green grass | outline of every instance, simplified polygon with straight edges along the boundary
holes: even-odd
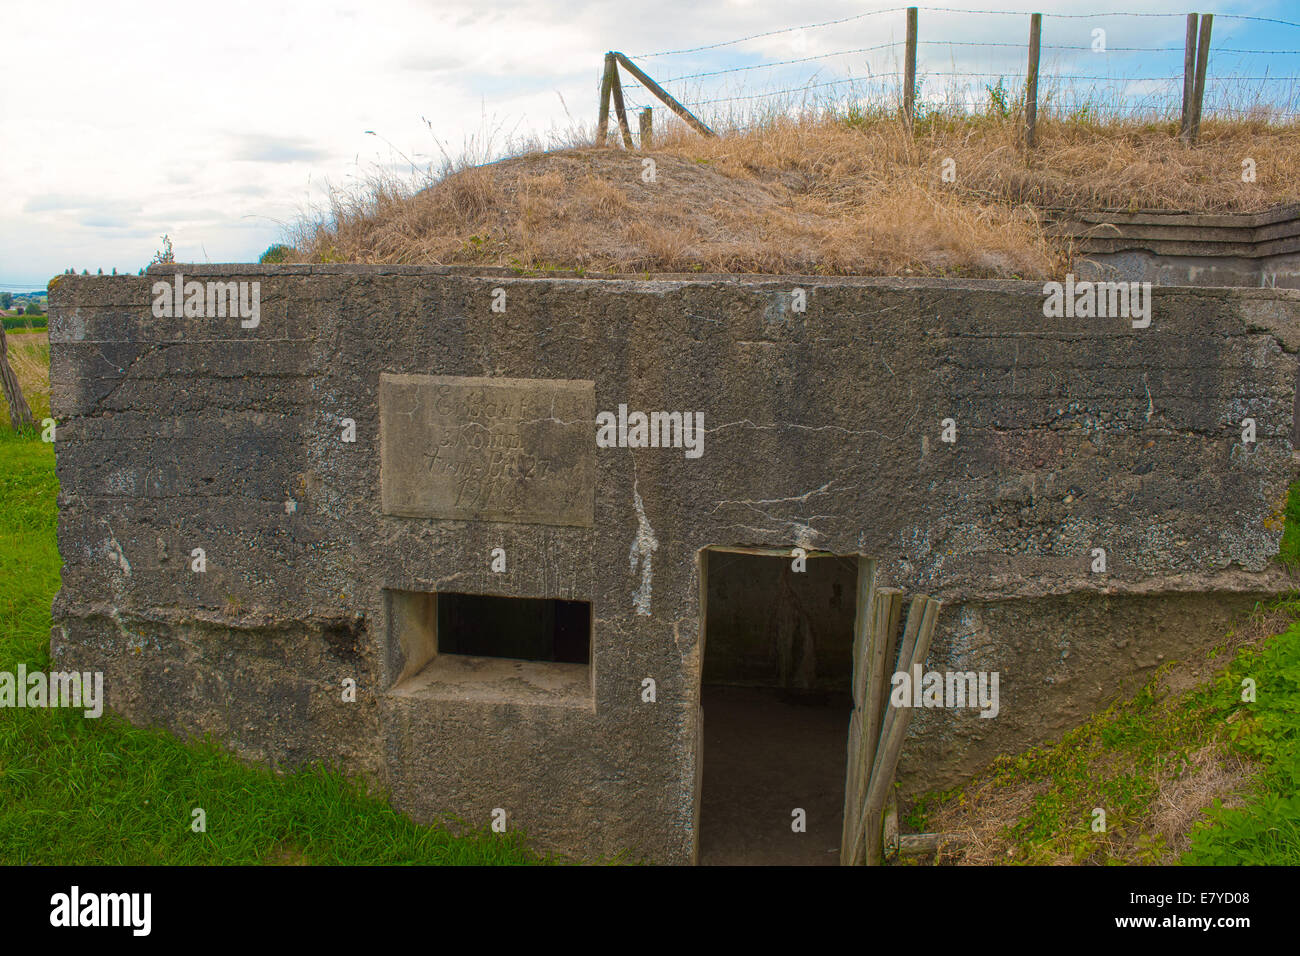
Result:
[[[485,829],[454,835],[443,828],[416,825],[340,773],[315,767],[284,775],[240,762],[211,741],[183,742],[164,732],[139,729],[110,714],[91,720],[70,709],[4,709],[0,709],[0,864],[248,864],[272,862],[363,864],[515,864],[545,862],[525,846],[521,834],[494,835]],[[52,600],[59,586],[60,561],[55,538],[57,489],[52,446],[0,428],[0,671],[14,671],[19,663],[47,671]],[[206,833],[191,830],[193,809],[206,811]]]
[[[1242,808],[1225,809],[1217,803],[1207,814],[1207,820],[1194,831],[1191,847],[1183,862],[1198,864],[1242,863],[1300,865],[1300,622],[1295,622],[1285,632],[1257,647],[1244,649],[1221,680],[1208,693],[1208,706],[1217,718],[1231,719],[1232,746],[1256,762],[1260,769],[1251,797]],[[1243,702],[1247,678],[1255,683],[1255,702]]]
[[[0,320],[7,332],[26,330],[30,328],[36,330],[46,330],[48,323],[48,314],[42,314],[27,316],[3,316]]]
[[[1300,565],[1300,480],[1290,486],[1284,509],[1284,522],[1278,557],[1287,567],[1295,568]]]
[[[1218,800],[1192,828],[1191,845],[1178,862],[1190,864],[1300,864],[1300,704],[1300,620],[1282,632],[1242,650],[1217,679],[1178,695],[1161,694],[1159,674],[1131,700],[1114,705],[1064,736],[1059,742],[996,760],[986,772],[964,786],[920,798],[909,816],[909,826],[923,831],[940,808],[964,804],[968,799],[997,802],[999,792],[1035,785],[1038,790],[1029,807],[1000,831],[1013,850],[1006,862],[1041,863],[1068,857],[1078,863],[1170,863],[1163,839],[1150,828],[1162,776],[1179,773],[1199,750],[1213,745],[1249,758],[1253,772],[1242,806],[1226,810]],[[1106,832],[1092,831],[1092,810],[1098,806],[1106,811]],[[1300,616],[1300,601],[1291,598],[1272,608]],[[1244,679],[1255,680],[1256,702],[1242,701]]]

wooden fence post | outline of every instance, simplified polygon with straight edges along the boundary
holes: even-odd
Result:
[[[21,391],[20,385],[7,360],[7,346],[3,323],[0,321],[0,387],[8,404],[10,417],[14,430],[17,431],[34,426],[32,412]]]
[[[675,113],[691,126],[703,135],[710,137],[717,135],[646,74],[621,52],[614,52],[613,57],[653,94],[663,102]]]
[[[1041,29],[1042,13],[1032,13],[1031,17],[1027,82],[1025,96],[1025,140],[1027,149],[1033,150],[1036,143],[1036,123],[1038,99],[1038,82],[1040,55]]]
[[[1208,62],[1213,14],[1201,14],[1195,79],[1193,93],[1189,134],[1189,141],[1194,144],[1198,138]]]
[[[617,62],[615,61],[612,67],[612,82],[611,87],[613,103],[625,148],[630,150],[634,147],[625,108],[621,83],[618,74]]]
[[[614,77],[615,63],[612,53],[606,53],[605,62],[601,85],[598,124],[596,142],[597,146],[604,146],[606,142],[608,127],[609,110],[611,95],[611,89]]]
[[[910,707],[890,707],[885,715],[866,789],[860,800],[853,845],[850,851],[850,859],[859,860],[869,866],[882,863],[882,819],[885,803],[893,781],[904,738],[912,715]],[[914,665],[924,663],[942,602],[924,595],[916,595],[912,600],[897,663],[899,669],[911,672]]]
[[[647,106],[643,108],[639,116],[639,127],[640,149],[644,151],[651,149],[653,144],[652,113],[652,108]]]
[[[915,88],[917,44],[918,7],[908,7],[906,15],[906,38],[903,95],[903,115],[909,128],[913,123],[916,92]]]
[[[850,724],[850,751],[846,774],[844,826],[842,830],[841,865],[862,865],[865,847],[859,836],[862,826],[861,810],[866,794],[880,730],[879,722],[873,718],[878,713],[880,697],[887,682],[885,651],[891,642],[887,629],[893,602],[902,600],[902,592],[893,588],[875,588],[871,581],[864,581],[863,575],[868,571],[865,558],[860,558],[858,592],[859,617],[855,621],[855,672],[853,676],[854,709]],[[875,564],[872,560],[869,570],[874,579]]]
[[[1197,52],[1198,14],[1191,13],[1186,16],[1186,25],[1182,109],[1179,135],[1186,141],[1190,138],[1192,105]]]

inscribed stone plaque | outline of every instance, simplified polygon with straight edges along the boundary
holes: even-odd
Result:
[[[384,373],[379,382],[382,512],[405,516],[590,527],[593,523],[595,458],[595,382],[390,374]]]

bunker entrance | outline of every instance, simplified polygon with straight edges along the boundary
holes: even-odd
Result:
[[[849,718],[853,707],[851,684],[859,557],[810,554],[800,562],[789,551],[710,548],[701,553],[704,658],[702,667],[698,858],[700,864],[766,864],[837,865],[840,860]]]

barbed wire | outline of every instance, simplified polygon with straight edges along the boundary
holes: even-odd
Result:
[[[807,25],[785,28],[703,46],[692,48],[654,53],[633,55],[639,58],[645,59],[705,51],[780,34],[840,24],[873,16],[906,11],[907,7],[895,7]]]
[[[895,41],[852,50],[839,51],[794,59],[736,67],[719,70],[683,75],[666,79],[662,83],[670,83],[690,79],[769,68],[806,62],[834,57],[874,51],[891,47],[902,45],[902,41]]]
[[[689,101],[693,108],[723,103],[752,101],[847,86],[893,86],[899,82],[893,71],[872,74],[868,60],[867,75],[842,77],[816,82],[811,81],[795,86],[750,94],[721,96]],[[901,39],[863,47],[678,75],[660,81],[664,85],[816,62],[897,49],[905,44]],[[635,55],[640,60],[711,51],[759,39],[820,28],[906,11],[908,7],[893,7],[830,20],[762,32],[696,47]],[[1046,84],[1058,81],[1082,85],[1149,83],[1173,86],[1182,83],[1183,76],[1108,75],[1040,72],[1040,81]],[[1097,49],[1091,45],[1067,44],[1043,44],[1040,50],[1073,53],[1089,52],[1120,55],[1133,53],[1180,54],[1186,52],[1183,46],[1125,46]],[[917,84],[928,78],[956,78],[974,81],[997,80],[1015,83],[1027,80],[1027,72],[978,72],[925,70],[918,65]],[[1186,14],[1127,11],[1045,14],[1045,19],[1082,19],[1112,17],[1155,18],[1184,18]],[[1026,50],[1024,42],[933,40],[917,40],[917,47],[980,48]],[[1223,76],[1211,76],[1211,83],[1221,90],[1246,83],[1300,83],[1300,78],[1289,76]],[[939,7],[918,7],[918,11],[980,15],[1026,16],[1025,11]],[[1212,54],[1279,56],[1300,54],[1300,50],[1214,47]],[[1289,117],[1297,114],[1266,106],[1241,111],[1212,106],[1207,112],[1250,116],[1262,113],[1277,117]],[[1260,22],[1300,27],[1300,22],[1276,18],[1216,13],[1216,19]],[[1160,107],[1138,105],[1131,110],[1141,112],[1160,112]],[[646,90],[640,83],[627,83],[623,90]],[[1113,104],[1100,111],[1125,112],[1130,110]],[[632,108],[641,109],[639,101]]]
[[[662,80],[660,84],[665,85],[682,81],[772,68],[888,49],[904,45],[902,41],[892,41],[866,47],[769,62],[680,75]],[[1004,42],[926,40],[918,42],[918,46],[957,46],[1025,49],[1024,43]],[[1105,50],[1093,52],[1107,53],[1151,52],[1166,53],[1184,53],[1184,47],[1110,47]],[[1219,53],[1266,55],[1300,55],[1300,50],[1267,50],[1217,47],[1212,52]],[[1043,50],[1093,51],[1091,46],[1049,44],[1041,46]],[[639,84],[625,84],[624,89],[644,87]]]
[[[841,24],[883,14],[905,12],[909,7],[894,7],[841,18],[758,33],[742,37],[696,47],[642,54],[633,54],[633,58],[648,59],[700,52],[783,34]],[[1151,18],[1185,18],[1186,14],[1125,11],[1098,11],[1086,13],[1051,13],[1043,14],[1044,19],[1095,19],[1109,17]],[[917,11],[965,14],[1021,16],[1029,15],[1024,11],[969,9],[919,6]],[[1278,18],[1225,14],[1213,14],[1217,19],[1262,22],[1296,27],[1300,27],[1300,22]],[[1240,51],[1247,52],[1268,53],[1273,51]]]
[[[867,78],[845,78],[840,80],[830,81],[782,90],[743,96],[722,97],[710,100],[696,101],[691,105],[702,106],[720,102],[745,101],[792,93],[801,93],[811,89],[823,88],[851,83],[870,82]]]

